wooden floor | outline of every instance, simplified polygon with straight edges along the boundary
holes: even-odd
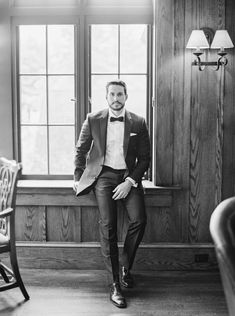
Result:
[[[228,314],[220,280],[219,274],[215,272],[187,272],[171,271],[137,272],[134,274],[136,282],[136,287],[132,289],[124,290],[128,305],[127,309],[118,309],[109,302],[109,295],[106,274],[104,271],[96,270],[88,270],[84,271],[72,270],[41,270],[29,269],[25,270],[21,269],[22,275],[29,293],[31,297],[30,301],[24,302],[23,298],[19,289],[15,289],[0,293],[0,316],[6,316],[78,316],[82,315],[103,316],[111,315],[116,316],[149,316],[153,315],[162,316],[190,316],[199,315],[203,316],[216,315],[224,316]]]

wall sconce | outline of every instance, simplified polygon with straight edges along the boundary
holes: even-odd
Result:
[[[197,57],[192,63],[193,66],[198,66],[199,70],[202,71],[204,70],[206,66],[217,66],[214,70],[218,71],[221,66],[227,65],[228,61],[226,57],[226,53],[224,49],[227,48],[233,48],[234,46],[230,37],[227,30],[217,30],[211,44],[211,49],[219,49],[218,53],[219,57],[217,61],[201,61],[200,56],[204,53],[201,49],[209,49],[209,44],[205,34],[203,30],[193,30],[188,41],[186,48],[190,49],[194,49],[196,50],[192,53]],[[210,34],[207,33],[208,38]]]

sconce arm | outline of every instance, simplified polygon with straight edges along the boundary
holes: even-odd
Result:
[[[204,70],[206,66],[215,66],[217,67],[213,70],[218,71],[220,67],[221,66],[226,66],[228,62],[228,61],[225,55],[227,54],[225,53],[218,53],[219,57],[220,56],[217,61],[207,62],[207,61],[205,62],[201,61],[200,56],[202,53],[198,54],[200,53],[194,52],[196,53],[192,53],[196,56],[196,58],[192,63],[193,66],[198,66],[200,72]]]
[[[200,52],[193,52],[193,53],[196,57],[196,58],[192,63],[192,65],[197,66],[198,66],[199,70],[202,71],[206,68],[201,66],[203,66],[205,62],[202,62],[200,56],[201,55],[204,53]]]

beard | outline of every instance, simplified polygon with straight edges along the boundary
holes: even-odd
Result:
[[[110,108],[114,111],[119,111],[123,109],[125,105],[125,103],[121,103],[116,101],[117,102],[114,102],[110,104],[109,105]]]

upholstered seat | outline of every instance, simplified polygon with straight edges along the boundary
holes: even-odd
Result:
[[[0,233],[0,247],[4,245],[4,246],[7,245],[8,245],[9,241],[9,237],[6,236]]]
[[[216,208],[211,217],[210,224],[210,229],[211,235],[215,245],[215,249],[220,270],[221,277],[223,285],[225,295],[230,316],[235,316],[235,197],[232,197],[221,202]]]
[[[11,268],[7,266],[0,261],[0,273],[2,278],[5,283],[0,285],[0,292],[3,291],[14,288],[19,287],[26,300],[28,300],[29,296],[26,290],[23,282],[21,277],[18,265],[15,241],[15,211],[16,189],[17,179],[18,173],[21,168],[21,165],[15,161],[10,161],[4,158],[0,158],[0,255],[3,253],[8,253],[10,258]]]

